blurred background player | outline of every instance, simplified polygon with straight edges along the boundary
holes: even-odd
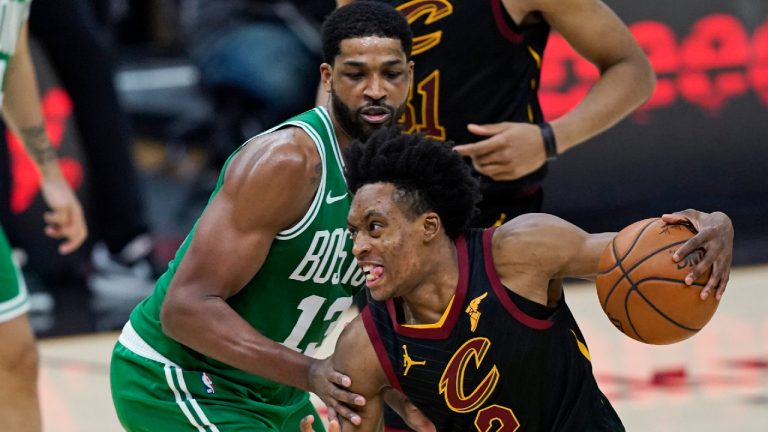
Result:
[[[44,214],[46,235],[62,241],[58,248],[59,253],[68,254],[78,248],[86,238],[87,233],[81,205],[62,175],[57,158],[45,131],[34,69],[27,45],[27,23],[30,1],[0,0],[0,77],[2,81],[2,105],[3,119],[21,139],[41,174],[41,193],[51,211]],[[0,341],[0,380],[3,384],[3,390],[0,394],[0,431],[41,431],[41,425],[37,394],[37,354],[34,344],[34,337],[26,315],[29,307],[25,283],[11,256],[11,250],[4,234],[0,229]]]
[[[119,329],[135,304],[151,293],[157,273],[153,257],[153,242],[145,209],[145,202],[131,153],[133,142],[128,120],[117,96],[114,81],[114,61],[109,34],[97,20],[89,1],[67,0],[36,0],[32,3],[30,15],[30,34],[40,43],[63,87],[71,98],[85,163],[90,177],[88,200],[93,203],[89,209],[91,236],[94,243],[91,256],[92,268],[87,280],[97,330]]]
[[[459,153],[470,158],[476,172],[480,175],[482,200],[478,205],[480,212],[473,220],[473,226],[484,227],[499,224],[520,214],[541,210],[543,197],[541,183],[547,171],[547,163],[562,153],[612,126],[650,97],[654,87],[654,74],[646,56],[621,20],[601,0],[494,0],[479,2],[463,0],[430,1],[410,0],[387,1],[398,8],[407,18],[414,32],[415,82],[403,122],[407,132],[421,132],[434,139],[454,141]],[[557,31],[584,57],[600,70],[600,78],[576,107],[550,124],[545,122],[538,97],[542,61],[551,28]],[[351,0],[337,0],[338,5],[348,4]]]

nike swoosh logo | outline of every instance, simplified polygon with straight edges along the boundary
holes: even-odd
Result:
[[[328,191],[328,193],[326,197],[326,203],[328,204],[332,204],[343,199],[347,196],[347,192],[342,195],[338,196],[333,196],[331,195],[332,191]]]

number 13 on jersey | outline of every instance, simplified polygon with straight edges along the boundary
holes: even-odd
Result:
[[[327,299],[316,295],[310,295],[302,300],[297,307],[302,312],[288,337],[284,340],[283,345],[301,353],[299,346],[309,329],[314,324],[319,312]],[[333,332],[343,312],[351,306],[352,302],[352,297],[340,297],[333,302],[326,313],[322,318],[323,322],[331,322],[324,334],[323,341]],[[303,351],[304,354],[311,356],[316,352],[319,344],[311,341]]]

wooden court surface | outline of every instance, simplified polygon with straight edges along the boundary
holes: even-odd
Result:
[[[599,307],[594,289],[588,284],[571,284],[566,287],[566,298],[587,340],[598,381],[618,412],[628,431],[765,432],[768,427],[768,324],[768,266],[734,268],[726,295],[712,321],[692,339],[671,346],[652,346],[633,341],[615,330]],[[42,340],[39,345],[41,356],[40,387],[45,432],[102,432],[121,431],[112,406],[109,387],[109,358],[117,333]]]

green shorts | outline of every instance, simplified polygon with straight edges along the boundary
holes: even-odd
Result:
[[[187,371],[169,363],[160,362],[138,355],[118,342],[114,348],[111,363],[111,387],[113,400],[120,422],[127,431],[171,431],[175,432],[192,431],[229,432],[262,431],[298,431],[300,420],[310,414],[319,417],[307,394],[298,403],[287,406],[277,406],[250,398],[245,395],[254,395],[253,391],[216,375],[214,371]],[[316,421],[314,425],[317,430],[323,430],[320,422]]]
[[[0,323],[9,321],[21,315],[29,310],[29,302],[26,285],[20,270],[13,260],[10,245],[1,227],[0,230]]]

